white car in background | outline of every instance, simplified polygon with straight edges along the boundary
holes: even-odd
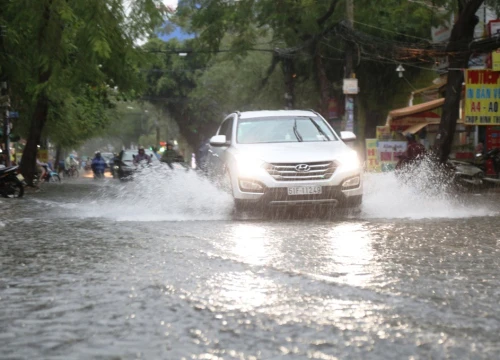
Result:
[[[259,111],[235,112],[226,117],[220,126],[216,135],[211,138],[208,159],[208,169],[224,183],[234,198],[237,209],[251,205],[276,206],[323,205],[338,207],[356,208],[361,205],[363,193],[362,184],[362,169],[357,153],[343,142],[356,139],[352,132],[342,132],[340,138],[321,115],[313,111],[291,110],[280,110],[276,111]]]

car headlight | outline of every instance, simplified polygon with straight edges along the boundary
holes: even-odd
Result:
[[[242,154],[236,154],[235,157],[238,174],[239,177],[250,177],[254,175],[260,171],[266,163],[265,162],[254,157]]]
[[[358,156],[356,152],[354,151],[350,151],[350,152],[343,154],[337,158],[337,160],[340,164],[341,168],[346,171],[355,170],[359,168],[360,166],[360,161]]]

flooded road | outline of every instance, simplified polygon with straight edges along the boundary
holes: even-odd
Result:
[[[367,178],[366,193],[361,214],[323,220],[309,216],[270,220],[252,216],[234,217],[229,197],[192,173],[173,178],[168,185],[160,179],[121,183],[109,179],[98,183],[86,178],[59,184],[46,184],[41,192],[28,194],[22,199],[0,199],[0,359],[406,359],[494,359],[500,352],[500,200],[498,194],[425,196],[396,186],[390,173]]]

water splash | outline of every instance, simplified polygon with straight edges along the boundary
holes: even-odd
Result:
[[[77,195],[71,199],[67,197],[63,199],[39,199],[44,207],[59,208],[58,215],[85,218],[104,218],[119,221],[187,221],[228,220],[235,219],[232,196],[217,187],[206,177],[195,171],[171,170],[165,166],[144,169],[133,177],[132,181],[122,182],[112,179],[90,183],[86,179],[84,184],[92,184],[92,189],[83,200],[79,200],[81,195]],[[364,185],[365,189],[361,213],[349,214],[348,218],[377,219],[387,219],[464,218],[499,215],[499,211],[492,204],[484,205],[484,197],[475,197],[450,191],[450,181],[433,173],[431,166],[425,164],[422,168],[401,178],[397,178],[394,172],[389,173],[365,174]],[[236,219],[245,220],[263,217],[258,215],[241,214]]]
[[[471,196],[466,194],[456,192],[452,190],[452,181],[449,176],[444,175],[435,171],[434,165],[428,162],[423,162],[420,167],[401,176],[397,177],[394,172],[382,173],[370,173],[365,175],[365,187],[362,214],[362,218],[409,218],[413,219],[436,218],[463,218],[498,215],[498,209],[494,209],[477,201],[471,202]]]
[[[132,181],[120,182],[113,180],[108,180],[107,186],[98,187],[98,194],[90,197],[78,204],[67,204],[66,206],[78,209],[78,215],[82,217],[102,217],[122,221],[175,221],[198,220],[225,220],[230,218],[233,202],[230,195],[220,190],[207,179],[195,171],[171,170],[164,166],[147,168],[134,175]]]

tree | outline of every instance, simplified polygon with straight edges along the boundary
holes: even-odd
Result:
[[[134,44],[135,40],[150,35],[163,19],[153,0],[138,0],[131,2],[128,15],[122,0],[39,0],[35,2],[27,0],[8,1],[2,0],[0,6],[2,13],[0,21],[8,27],[8,35],[4,40],[5,52],[1,57],[2,69],[9,75],[9,79],[17,93],[13,94],[13,98],[18,98],[29,116],[26,147],[23,153],[21,169],[27,180],[31,181],[34,174],[37,148],[45,128],[49,121],[55,121],[57,128],[67,125],[67,115],[73,112],[72,107],[83,107],[82,99],[89,96],[82,94],[89,87],[97,87],[108,86],[126,92],[140,89],[141,83],[135,65],[145,57]],[[78,115],[73,119],[82,120],[84,115]]]
[[[286,92],[293,96],[286,105],[294,106],[295,92],[301,80],[314,79],[320,102],[310,103],[310,107],[317,108],[326,116],[328,99],[334,95],[342,97],[341,85],[344,74],[346,44],[351,44],[355,49],[354,70],[363,88],[358,98],[368,114],[374,106],[385,104],[385,112],[391,107],[391,98],[404,87],[396,82],[394,69],[403,59],[394,59],[391,48],[395,42],[415,43],[416,38],[428,38],[430,26],[439,24],[443,17],[436,14],[435,9],[422,6],[421,2],[409,2],[394,0],[375,2],[368,0],[356,0],[355,26],[366,32],[378,35],[379,53],[373,53],[370,42],[343,31],[346,11],[345,2],[333,0],[316,1],[304,0],[291,1],[279,0],[259,0],[221,1],[185,0],[180,4],[179,17],[189,28],[198,33],[200,46],[213,50],[221,49],[222,40],[230,34],[231,41],[225,44],[225,49],[244,55],[256,48],[265,48],[275,50],[267,75],[273,74],[274,70],[281,68]],[[407,77],[418,76],[421,70],[414,66],[413,71],[407,71]],[[433,5],[443,5],[452,0],[434,0]],[[263,44],[262,39],[267,37],[271,39]],[[375,87],[378,91],[369,91]],[[408,84],[404,84],[408,92]]]
[[[462,86],[464,78],[462,69],[467,68],[471,52],[469,45],[472,41],[474,36],[474,29],[478,21],[475,14],[485,0],[457,0],[458,4],[458,17],[453,27],[451,35],[446,51],[448,52],[449,64],[448,79],[446,87],[446,94],[438,133],[435,145],[438,162],[445,163],[450,153],[454,135],[456,128],[456,123],[459,118],[459,110],[462,91]]]

